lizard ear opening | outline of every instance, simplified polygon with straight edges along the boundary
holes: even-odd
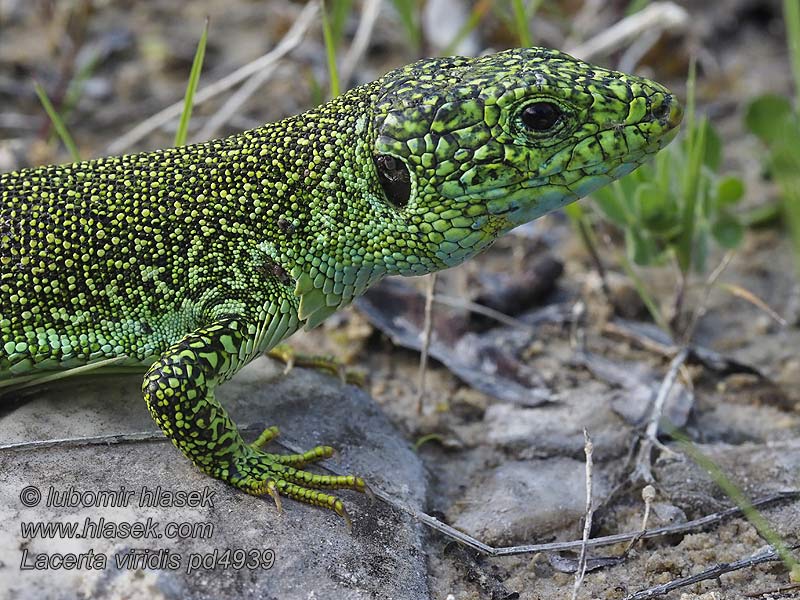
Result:
[[[411,181],[409,172],[405,164],[400,160],[388,154],[379,154],[374,157],[374,161],[379,180],[387,200],[396,207],[400,208],[405,206],[408,202],[410,198],[411,188]]]

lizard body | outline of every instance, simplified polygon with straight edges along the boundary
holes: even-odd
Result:
[[[253,445],[244,442],[213,391],[250,360],[305,326],[313,327],[386,275],[420,275],[460,264],[512,228],[566,204],[631,171],[673,138],[683,110],[670,92],[654,82],[588,65],[556,51],[531,47],[478,58],[454,57],[422,60],[348,92],[309,112],[223,139],[171,149],[0,174],[0,392],[101,366],[144,369],[143,394],[152,416],[172,442],[203,471],[253,494],[285,495],[345,513],[341,501],[319,489],[365,488],[361,478],[316,475],[297,468],[331,453],[330,447],[318,447],[302,455],[271,455],[260,448],[276,434],[271,428]]]

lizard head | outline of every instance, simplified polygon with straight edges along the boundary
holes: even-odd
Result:
[[[385,199],[408,230],[420,239],[441,265],[452,266],[473,255],[507,231],[588,194],[632,170],[674,138],[683,113],[681,106],[669,89],[646,79],[593,66],[558,51],[533,48],[511,50],[479,58],[450,57],[424,60],[391,72],[379,81],[374,113],[373,166]]]

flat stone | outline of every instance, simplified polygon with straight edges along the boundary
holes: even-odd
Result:
[[[285,599],[332,598],[355,599],[382,597],[428,598],[426,571],[420,528],[403,512],[354,492],[339,492],[353,521],[352,535],[335,513],[285,499],[280,514],[270,498],[251,497],[200,473],[160,434],[151,441],[108,444],[65,443],[0,451],[0,588],[7,598],[278,598]],[[415,508],[421,507],[427,487],[419,459],[365,392],[320,373],[299,368],[282,378],[278,366],[266,359],[258,359],[218,390],[218,397],[241,427],[254,431],[267,425],[276,425],[301,448],[330,443],[339,451],[328,463],[341,472],[362,474],[372,486]],[[140,393],[141,377],[125,376],[68,384],[42,391],[22,406],[13,406],[0,420],[0,438],[3,444],[155,431]],[[127,506],[48,507],[45,500],[50,489],[59,492],[133,491]],[[156,523],[155,537],[137,538],[120,534],[91,538],[79,538],[86,520],[118,523]],[[21,569],[24,553],[27,566],[58,553],[89,553],[107,558],[106,568]],[[194,492],[206,501],[201,506],[164,508],[138,505],[144,487],[151,492]],[[21,522],[78,523],[77,533],[57,533],[52,539],[22,534]],[[114,561],[150,550],[154,568],[119,568]],[[20,493],[34,485],[42,496],[38,506],[24,507]],[[178,539],[168,536],[167,523],[177,523],[186,529]]]
[[[528,543],[549,533],[574,525],[577,534],[579,524],[585,510],[585,463],[569,458],[552,458],[544,460],[516,461],[502,464],[468,489],[463,498],[454,504],[463,510],[452,519],[452,525],[492,545],[520,543]],[[593,479],[593,497],[597,500],[602,499],[609,489],[607,481],[595,472]]]
[[[587,429],[593,440],[595,448],[604,459],[625,453],[628,446],[629,430],[613,409],[613,395],[608,392],[608,387],[601,382],[587,381],[563,393],[558,402],[540,407],[530,408],[501,403],[490,405],[485,412],[484,419],[475,434],[497,446],[522,452],[529,456],[545,457],[550,456],[578,456],[583,454],[584,440],[583,429]],[[464,436],[470,442],[469,434],[465,432]]]

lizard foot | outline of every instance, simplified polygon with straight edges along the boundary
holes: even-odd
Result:
[[[339,377],[342,382],[362,387],[366,386],[364,374],[348,368],[341,362],[330,356],[312,355],[296,352],[289,344],[279,344],[267,352],[268,356],[285,364],[285,374],[296,366],[316,369]]]
[[[334,451],[330,446],[318,446],[300,454],[276,454],[264,452],[261,448],[278,435],[278,428],[269,426],[252,444],[245,447],[244,452],[235,461],[234,473],[227,479],[235,486],[250,494],[258,496],[268,494],[273,498],[279,511],[282,509],[281,497],[286,497],[312,505],[330,509],[345,519],[349,530],[352,523],[340,498],[319,490],[333,490],[346,489],[370,493],[362,477],[350,475],[324,475],[297,468],[332,456]]]

